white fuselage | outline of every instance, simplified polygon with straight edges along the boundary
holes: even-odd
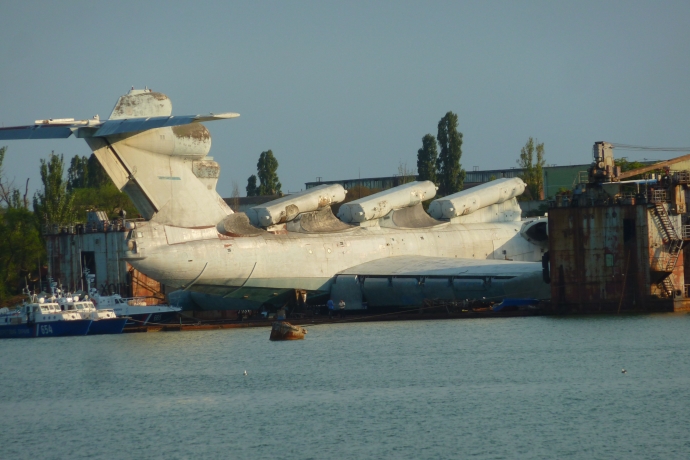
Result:
[[[519,235],[523,222],[506,222],[463,224],[448,224],[422,229],[401,229],[356,227],[348,231],[324,234],[288,233],[241,237],[230,237],[219,234],[213,229],[186,229],[149,222],[142,222],[131,232],[126,259],[137,269],[170,287],[185,288],[217,295],[224,295],[240,286],[264,288],[322,290],[327,289],[334,276],[345,269],[370,261],[387,257],[412,255],[434,257],[528,261],[535,262],[541,259],[542,249]]]

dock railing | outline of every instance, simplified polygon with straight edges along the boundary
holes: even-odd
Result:
[[[681,236],[683,240],[687,240],[690,239],[690,225],[682,225],[681,228]]]
[[[667,191],[662,189],[655,189],[650,192],[650,194],[649,199],[650,203],[665,203],[669,201]]]

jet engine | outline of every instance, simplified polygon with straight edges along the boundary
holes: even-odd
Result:
[[[505,178],[486,183],[433,201],[430,205],[428,211],[431,216],[437,219],[449,219],[470,214],[478,210],[495,204],[499,204],[516,197],[520,195],[524,192],[526,185],[520,178]]]
[[[308,212],[315,211],[323,207],[342,202],[345,198],[347,192],[341,184],[325,185],[314,187],[298,193],[289,195],[263,204],[252,207],[247,212],[248,217],[253,224],[265,227],[293,220],[298,214]]]
[[[436,186],[430,181],[418,181],[405,184],[341,205],[340,209],[338,213],[338,218],[344,222],[351,223],[359,223],[383,217],[393,210],[416,205],[435,196],[436,192]]]

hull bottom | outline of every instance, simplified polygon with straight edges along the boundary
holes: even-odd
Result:
[[[118,334],[122,333],[128,318],[114,318],[112,319],[102,319],[93,321],[89,329],[88,333],[89,335],[106,334]]]
[[[165,323],[170,321],[176,318],[178,312],[174,311],[168,312],[147,313],[143,314],[130,314],[126,319],[126,326],[143,326],[149,324]]]
[[[79,336],[87,335],[92,322],[91,320],[75,320],[73,321],[58,321],[12,325],[6,325],[0,326],[0,338],[21,338],[44,337]]]

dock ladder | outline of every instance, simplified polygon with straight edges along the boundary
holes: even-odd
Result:
[[[663,242],[668,245],[668,257],[664,265],[663,270],[667,274],[659,284],[659,288],[663,290],[669,297],[673,297],[674,290],[674,286],[670,275],[675,268],[682,248],[683,242],[676,231],[662,203],[656,202],[654,206],[654,219],[658,226],[661,230]]]

